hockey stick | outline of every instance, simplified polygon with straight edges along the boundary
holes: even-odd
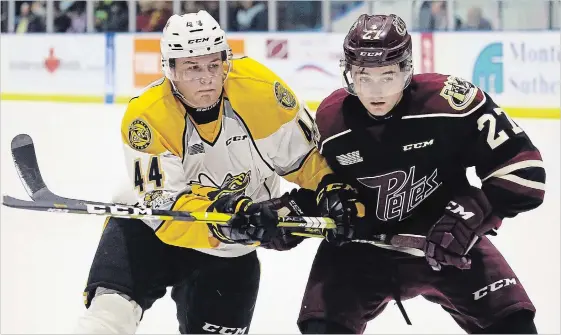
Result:
[[[168,220],[185,221],[198,221],[223,225],[227,225],[230,220],[236,215],[230,214],[211,212],[192,212],[154,209],[141,207],[109,203],[96,202],[58,197],[53,200],[42,199],[35,201],[31,201],[21,200],[4,194],[3,199],[3,204],[8,207],[37,211],[79,214],[88,214],[128,218]],[[278,218],[279,222],[278,227],[289,228],[318,228],[329,229],[335,227],[334,221],[329,218],[297,216],[282,216]]]
[[[380,234],[376,234],[371,236],[367,239],[353,239],[352,242],[369,244],[385,246],[390,246],[402,248],[408,248],[417,249],[423,251],[426,243],[426,239],[424,236],[414,235],[396,235]],[[307,237],[318,238],[324,238],[320,230],[312,229],[306,229],[305,232],[291,232],[292,235]]]
[[[34,144],[31,137],[27,134],[19,134],[12,139],[11,146],[12,157],[18,174],[23,185],[31,199],[36,200],[48,199],[51,200],[60,200],[64,199],[51,192],[46,185],[42,177],[38,164]]]
[[[140,207],[67,198],[59,196],[50,191],[43,180],[37,160],[35,148],[31,137],[26,134],[20,134],[13,138],[11,145],[13,159],[20,178],[28,194],[35,201],[28,201],[17,199],[7,195],[3,197],[3,204],[9,207],[29,210],[81,214],[91,214],[131,218],[188,221],[200,221],[226,225],[231,220],[233,215],[229,214],[210,212],[190,212],[167,210],[162,210]],[[295,216],[279,217],[279,227],[290,228],[318,228],[329,229],[335,227],[334,221],[330,218]]]

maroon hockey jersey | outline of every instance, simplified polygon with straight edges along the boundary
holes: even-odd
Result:
[[[502,218],[511,217],[539,206],[543,202],[546,175],[540,153],[522,129],[485,93],[472,84],[460,78],[438,74],[422,74],[414,76],[402,99],[385,120],[372,119],[359,100],[342,89],[335,91],[321,103],[315,116],[320,134],[319,148],[336,174],[358,189],[367,210],[367,220],[356,230],[360,235],[381,232],[423,234],[442,216],[445,207],[450,200],[469,185],[466,173],[467,167],[475,167],[477,175],[482,181],[482,189],[493,206],[494,214]]]

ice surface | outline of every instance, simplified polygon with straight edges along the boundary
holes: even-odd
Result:
[[[101,231],[103,219],[98,217],[22,211],[1,206],[1,333],[66,333],[71,330],[77,317],[83,312],[82,292]],[[0,107],[1,113],[1,193],[28,199],[11,161],[10,141],[17,133],[28,133],[34,138],[40,166],[48,186],[57,194],[94,200],[109,200],[111,194],[125,174],[120,143],[120,119],[124,110],[124,105],[71,104],[8,102],[2,101]],[[528,133],[542,153],[548,177],[545,203],[540,208],[503,223],[499,236],[492,239],[515,270],[537,308],[536,324],[540,333],[560,333],[560,260],[559,121],[520,119],[518,123]],[[297,333],[296,320],[309,270],[318,242],[309,240],[289,252],[259,251],[262,267],[262,279],[251,333]],[[403,303],[414,325],[406,326],[395,304],[391,303],[382,315],[368,325],[366,333],[462,333],[462,331],[441,308],[420,297]],[[177,333],[175,305],[168,295],[146,313],[137,333]]]

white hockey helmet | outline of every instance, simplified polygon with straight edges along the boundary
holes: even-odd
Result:
[[[179,80],[173,70],[177,58],[201,56],[220,52],[222,61],[226,63],[226,70],[229,71],[229,61],[232,57],[231,50],[227,42],[224,30],[223,31],[217,22],[207,11],[201,10],[199,12],[180,15],[172,15],[168,20],[163,32],[160,42],[160,46],[162,57],[162,63],[164,75],[171,80]]]

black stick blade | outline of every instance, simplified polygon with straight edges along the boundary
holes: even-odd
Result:
[[[50,193],[41,175],[37,160],[33,141],[30,135],[26,134],[19,134],[12,139],[11,146],[12,155],[17,172],[24,187],[31,198],[36,199],[41,193]]]

